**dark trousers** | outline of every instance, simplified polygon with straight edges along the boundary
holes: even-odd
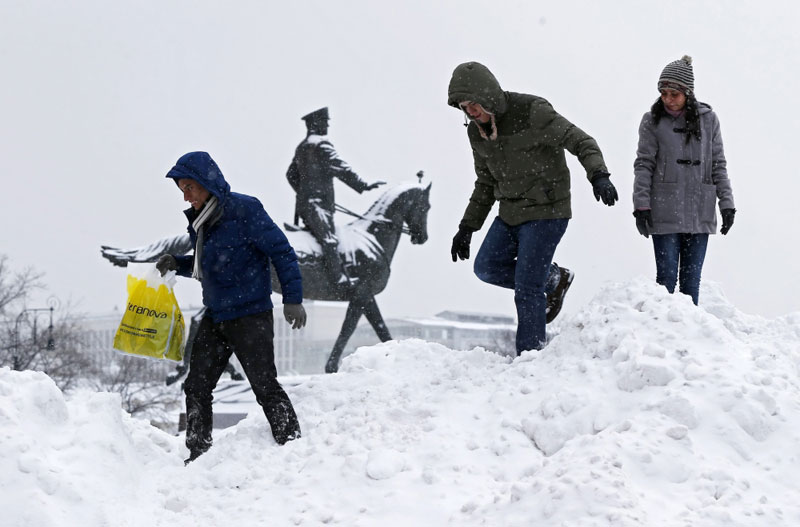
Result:
[[[527,350],[543,348],[546,342],[546,291],[553,288],[558,281],[557,267],[551,274],[552,260],[556,248],[567,228],[568,219],[534,220],[515,226],[508,225],[498,217],[491,226],[475,259],[474,272],[484,282],[514,290],[518,321],[516,340],[517,353]]]
[[[186,434],[186,446],[193,452],[204,452],[212,445],[212,393],[232,353],[239,359],[259,404],[263,409],[277,443],[282,444],[301,435],[297,417],[289,398],[277,380],[277,373],[274,361],[273,332],[273,316],[271,310],[215,324],[208,315],[202,318],[190,361],[190,369],[185,384],[187,429]]]
[[[679,291],[691,297],[694,304],[698,305],[701,274],[708,242],[708,234],[669,234],[657,235],[652,235],[654,248],[657,274],[656,279],[657,283],[665,286],[670,293],[674,292],[676,284],[679,280]]]

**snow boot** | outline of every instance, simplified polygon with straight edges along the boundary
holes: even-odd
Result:
[[[295,412],[288,397],[286,401],[273,401],[268,404],[263,405],[265,415],[270,425],[273,436],[277,444],[281,445],[301,437],[300,426]]]
[[[546,323],[551,323],[558,315],[562,308],[564,298],[575,276],[574,272],[562,267],[558,267],[560,274],[559,282],[552,294],[547,296],[546,315]]]
[[[190,456],[186,459],[184,461],[184,466],[186,466],[191,462],[197,459],[200,455],[204,454],[207,450],[201,450],[197,449],[199,450],[191,450],[190,452]]]
[[[211,441],[205,441],[197,442],[195,441],[193,446],[189,448],[190,454],[188,458],[184,460],[184,466],[195,460],[200,456],[209,450],[211,446]]]

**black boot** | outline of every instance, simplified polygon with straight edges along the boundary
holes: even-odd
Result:
[[[186,422],[187,426],[186,430],[185,443],[190,452],[190,457],[185,460],[186,465],[204,453],[211,447],[212,443],[213,416],[211,406],[211,401],[205,401],[187,394],[186,401]]]
[[[354,277],[351,277],[344,267],[340,266],[329,269],[330,282],[335,285],[337,291],[341,294],[351,294],[358,283],[358,278]]]
[[[197,459],[200,455],[204,454],[207,450],[206,448],[205,450],[199,449],[194,449],[190,451],[190,456],[186,459],[184,461],[184,466],[186,466],[191,462]]]
[[[301,436],[300,426],[295,412],[291,404],[288,399],[285,401],[272,401],[268,404],[264,406],[264,411],[271,428],[274,439],[280,446]]]
[[[552,294],[547,296],[546,319],[546,324],[552,322],[558,315],[562,308],[564,298],[575,276],[574,272],[562,267],[558,267],[560,274],[559,282]]]

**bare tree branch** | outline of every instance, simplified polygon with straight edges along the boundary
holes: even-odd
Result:
[[[34,290],[42,288],[41,279],[44,275],[31,268],[27,268],[17,273],[12,272],[8,263],[8,256],[0,254],[0,315],[5,314],[6,307],[18,301],[22,300]]]
[[[118,393],[121,399],[123,409],[132,415],[142,414],[147,415],[150,419],[163,420],[169,410],[176,408],[180,404],[181,392],[173,387],[167,387],[164,382],[164,373],[157,363],[141,358],[116,355],[113,361],[95,373],[92,384],[97,390]]]

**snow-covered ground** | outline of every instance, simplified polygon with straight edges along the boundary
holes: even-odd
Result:
[[[699,309],[684,295],[670,295],[645,278],[605,286],[582,310],[555,323],[553,339],[544,351],[527,353],[513,361],[482,349],[460,352],[414,339],[363,348],[345,360],[339,374],[313,377],[289,389],[302,423],[304,438],[281,447],[274,443],[263,415],[256,412],[233,428],[215,432],[215,446],[205,455],[185,468],[183,441],[122,413],[114,395],[80,393],[68,399],[42,373],[0,371],[0,525],[32,527],[330,525],[364,526],[800,526],[800,381],[800,312],[771,320],[743,313],[728,302],[717,285],[704,283]]]

